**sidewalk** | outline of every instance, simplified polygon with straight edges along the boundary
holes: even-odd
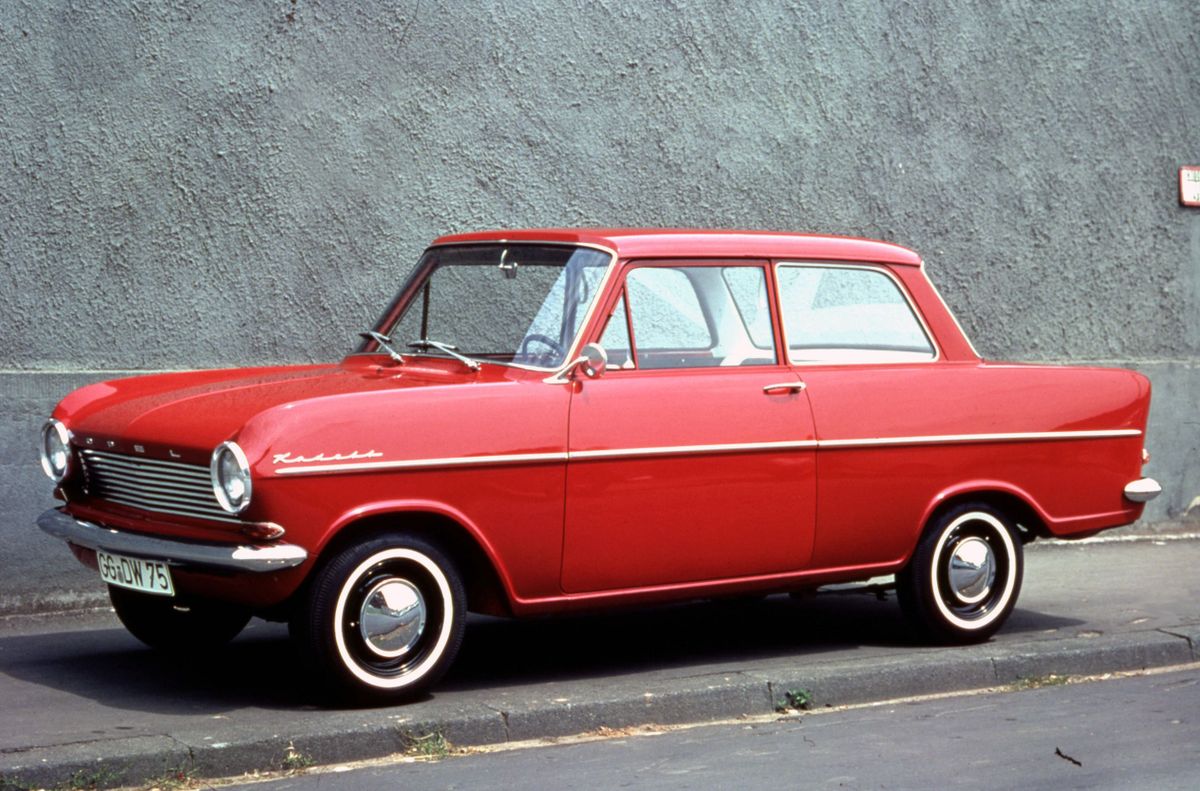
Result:
[[[1072,544],[1037,543],[1028,548],[1024,590],[1009,624],[988,644],[963,648],[930,648],[913,643],[891,594],[883,601],[862,593],[829,593],[798,601],[782,595],[758,602],[690,604],[600,616],[524,621],[472,618],[459,662],[432,697],[408,706],[334,710],[308,706],[283,627],[257,621],[225,651],[186,667],[153,654],[124,632],[109,611],[0,620],[0,788],[74,784],[129,785],[180,773],[208,777],[384,756],[411,747],[414,738],[436,733],[458,746],[548,737],[649,723],[694,722],[770,712],[794,690],[809,690],[816,707],[999,685],[1055,674],[1091,674],[1200,661],[1200,540],[1166,534],[1142,541]]]

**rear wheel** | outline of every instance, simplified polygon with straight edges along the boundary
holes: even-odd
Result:
[[[440,549],[416,537],[391,532],[349,548],[334,556],[318,571],[290,622],[291,633],[308,657],[318,678],[336,688],[376,698],[409,699],[424,693],[445,673],[457,654],[464,634],[466,593],[456,568]]]
[[[109,585],[109,597],[120,620],[132,635],[152,648],[176,652],[209,650],[225,644],[241,632],[251,617],[250,612],[242,608],[211,601],[184,601],[169,597],[148,595]]]
[[[897,595],[907,617],[920,631],[937,640],[954,643],[982,642],[996,632],[1011,613],[1017,599],[1023,576],[1022,545],[1014,525],[1008,516],[989,505],[973,503],[952,508],[933,520],[924,533],[907,567],[897,575]]]

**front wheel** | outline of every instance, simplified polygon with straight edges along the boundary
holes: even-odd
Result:
[[[140,593],[109,585],[110,600],[121,622],[134,637],[153,648],[175,652],[186,652],[211,650],[225,644],[241,632],[251,617],[248,610],[230,605],[206,601],[182,602],[173,598]]]
[[[1011,613],[1017,599],[1023,576],[1022,546],[1014,525],[1006,515],[991,506],[975,503],[952,508],[932,521],[923,535],[907,567],[897,575],[897,595],[906,616],[923,633],[941,641],[955,643],[981,642],[996,632]]]
[[[336,688],[372,697],[395,700],[410,699],[427,691],[448,669],[460,647],[465,627],[465,588],[454,566],[438,548],[414,536],[391,532],[345,549],[319,569],[289,624],[294,639],[300,644],[318,678]]]

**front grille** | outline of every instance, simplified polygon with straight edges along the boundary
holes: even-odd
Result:
[[[83,448],[80,452],[84,477],[84,490],[88,495],[105,500],[154,512],[235,523],[240,521],[221,508],[213,492],[209,467],[149,459]]]

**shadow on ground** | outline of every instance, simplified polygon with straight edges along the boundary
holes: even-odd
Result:
[[[712,666],[734,667],[762,660],[828,658],[847,652],[859,658],[921,648],[908,629],[892,596],[880,601],[874,595],[838,593],[797,600],[782,595],[756,600],[707,601],[594,615],[516,620],[471,616],[460,658],[438,690],[444,694],[558,681],[586,683],[587,679],[694,668],[699,672],[712,672]],[[0,669],[16,679],[57,689],[118,709],[169,714],[215,714],[248,707],[297,711],[312,709],[309,680],[302,677],[285,627],[256,620],[233,643],[210,654],[173,657],[150,651],[120,629],[94,629],[0,638]],[[998,639],[1003,641],[1080,624],[1073,620],[1018,609]]]

